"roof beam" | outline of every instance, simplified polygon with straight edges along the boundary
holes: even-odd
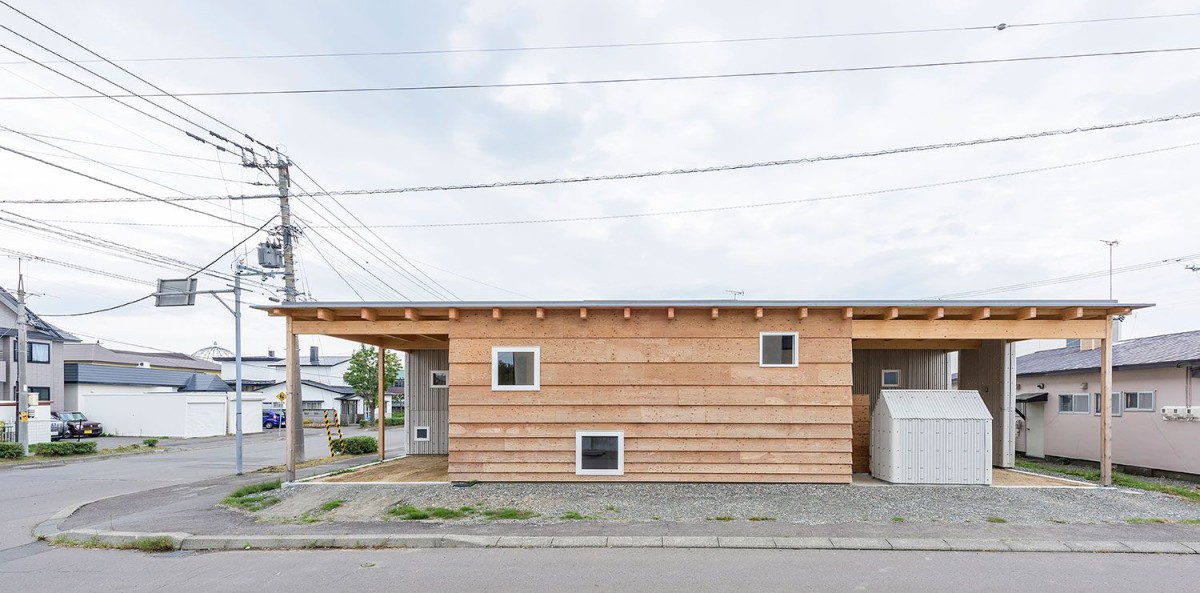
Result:
[[[934,321],[901,319],[889,321],[873,319],[857,319],[852,322],[851,336],[856,339],[920,340],[955,339],[971,340],[980,339],[997,339],[1014,340],[1037,339],[1088,338],[1103,337],[1105,320],[1084,319],[1068,321],[1039,319],[1029,320],[992,320],[984,321],[939,319]]]
[[[802,320],[808,318],[808,307],[800,307],[798,310],[798,318]]]
[[[424,318],[417,313],[415,309],[411,308],[404,308],[404,319],[410,321],[420,321]]]
[[[1069,307],[1062,310],[1060,314],[1060,319],[1065,321],[1068,320],[1078,319],[1083,317],[1083,307]]]
[[[1037,307],[1023,307],[1017,310],[1016,317],[1019,320],[1027,320],[1034,319],[1037,315]]]
[[[331,309],[321,308],[316,311],[317,319],[324,321],[336,321],[336,313]]]
[[[973,320],[984,320],[990,318],[991,314],[990,307],[979,307],[972,311],[970,318]]]
[[[906,350],[966,350],[981,349],[983,340],[965,340],[951,339],[933,340],[911,339],[853,339],[852,348],[856,350],[868,349],[893,350],[899,349]]]
[[[667,310],[667,319],[672,321],[675,320],[675,308],[673,307],[668,307]]]
[[[755,312],[755,319],[761,319],[764,315],[764,311],[763,307],[756,307]]]
[[[626,321],[631,319],[631,308],[629,307],[625,307],[623,313],[623,317]]]
[[[928,312],[926,316],[926,320],[935,320],[944,318],[945,314],[945,310],[944,307],[935,307]]]
[[[579,315],[581,320],[585,320],[587,319],[588,311],[586,307],[580,307],[579,311]]]
[[[459,319],[459,309],[452,307],[448,309],[447,315],[449,320],[456,321]]]
[[[546,319],[545,318],[545,309],[540,307],[538,307],[535,311],[535,315],[537,319],[542,320]]]
[[[378,317],[377,311],[373,309],[363,308],[360,311],[360,318],[367,321],[377,321]]]
[[[719,308],[717,307],[712,307],[711,314],[711,318],[714,320],[718,319],[719,315]]]
[[[449,334],[449,321],[440,321],[436,320],[422,321],[380,320],[374,322],[359,320],[316,321],[306,320],[293,320],[292,325],[294,334],[325,335],[351,334],[363,336],[369,335],[382,336],[390,335]]]
[[[844,307],[842,313],[843,319],[850,320],[854,319],[854,311],[853,307]]]
[[[884,309],[882,316],[882,320],[893,320],[899,318],[899,311],[898,307],[888,307]]]
[[[502,319],[502,313],[500,308],[497,307],[492,309],[492,318],[496,320],[498,320]]]

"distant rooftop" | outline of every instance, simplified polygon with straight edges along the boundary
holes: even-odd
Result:
[[[135,366],[141,363],[146,363],[153,367],[164,367],[172,369],[188,369],[213,373],[220,370],[220,364],[198,360],[186,354],[169,352],[143,352],[111,349],[99,343],[69,343],[64,346],[64,358],[65,362],[94,363],[101,363],[118,365]]]
[[[184,392],[229,392],[233,389],[218,376],[209,373],[98,364],[67,363],[64,367],[65,382],[69,384],[81,384],[123,385],[149,387],[172,387]]]
[[[1113,368],[1188,365],[1200,365],[1200,330],[1119,341],[1113,344]],[[1080,350],[1077,345],[1064,348],[1036,352],[1018,357],[1016,361],[1017,375],[1028,375],[1081,371],[1098,370],[1100,365],[1100,349]]]

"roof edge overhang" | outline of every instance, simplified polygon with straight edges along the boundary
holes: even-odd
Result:
[[[849,307],[1070,307],[1100,307],[1136,309],[1151,307],[1153,303],[1123,303],[1113,300],[939,300],[935,299],[923,300],[732,300],[728,299],[706,300],[671,299],[667,300],[592,300],[510,301],[314,301],[276,303],[268,305],[256,305],[252,307],[261,310],[284,309],[311,309],[322,308],[337,309],[360,308],[376,309],[429,308],[486,309],[496,308],[509,309],[572,309],[582,307],[601,309],[608,308],[660,308],[664,307],[693,308],[721,307],[726,308],[788,308],[801,307],[834,309]]]

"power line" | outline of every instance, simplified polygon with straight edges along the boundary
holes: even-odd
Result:
[[[165,93],[43,96],[2,96],[0,100],[43,100],[113,98],[246,96],[360,93],[430,91],[599,85],[630,83],[757,78],[767,77],[900,70],[972,65],[1033,62],[1054,60],[1159,54],[1198,51],[1200,46],[1165,48],[1004,58],[866,66],[693,75],[683,75],[531,82],[455,84],[408,86],[353,87],[230,91],[204,91]]]
[[[119,63],[253,60],[301,59],[347,57],[396,56],[484,53],[501,53],[626,48],[752,43],[856,37],[885,36],[994,30],[1001,31],[1021,28],[1191,17],[1200,16],[1199,12],[1166,14],[1021,23],[1006,23],[966,26],[831,33],[661,41],[605,43],[477,48],[465,48],[307,53],[225,55],[221,56],[178,56],[116,59],[110,61]],[[26,62],[0,62],[5,65],[26,64]],[[78,60],[82,62],[99,62],[103,60]]]
[[[910,146],[861,152],[712,166],[602,175],[548,179],[508,181],[485,183],[374,189],[338,190],[316,193],[300,192],[291,194],[298,197],[327,196],[348,196],[490,189],[510,187],[568,184],[730,171],[875,157],[1017,141],[1031,139],[1122,128],[1198,118],[1200,111],[1182,114],[1070,128],[1041,131],[1014,135]],[[278,199],[276,195],[245,195],[241,196],[212,195],[208,196],[181,196],[133,198],[96,198],[16,199],[0,198],[0,203],[15,204],[65,204],[161,201],[181,202],[189,201]]]
[[[964,292],[943,295],[931,298],[938,299],[958,299],[1020,290],[1102,277],[1109,275],[1111,270],[1105,269],[1096,271],[1035,281]],[[1147,262],[1111,269],[1112,274],[1124,273],[1154,268],[1200,259],[1200,253]]]
[[[186,278],[192,278],[201,273],[206,271],[226,256],[231,253],[243,244],[258,235],[268,225],[275,220],[275,216],[268,220],[268,221],[228,249],[204,266],[190,273]],[[62,314],[42,314],[41,317],[75,317],[84,316],[116,310],[145,300],[155,296],[155,292],[145,296],[120,304],[100,309],[76,313]]]
[[[229,181],[218,176],[197,174],[166,169],[106,161],[96,159],[84,156],[68,156],[50,152],[30,150],[26,149],[27,153],[64,159],[90,162],[120,169],[134,169],[187,177],[227,182]],[[264,186],[271,185],[263,182],[234,180],[233,183],[249,185]],[[13,130],[0,126],[0,131],[11,131]]]
[[[33,261],[39,261],[63,267],[138,284],[154,286],[154,282],[144,280],[81,265],[18,251],[2,247],[0,247],[0,252],[16,257]]]
[[[19,132],[16,130],[6,128],[2,130],[23,135],[66,142],[76,143],[136,152],[193,160],[227,164],[240,166],[240,163],[234,163],[220,159],[178,154],[170,152],[153,150],[85,140],[52,135],[29,132]]]

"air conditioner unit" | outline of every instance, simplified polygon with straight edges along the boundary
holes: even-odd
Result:
[[[1187,412],[1188,420],[1195,421],[1200,421],[1200,406],[1187,406]]]
[[[1184,406],[1165,406],[1161,408],[1161,413],[1164,420],[1184,420],[1188,419],[1188,407]]]

